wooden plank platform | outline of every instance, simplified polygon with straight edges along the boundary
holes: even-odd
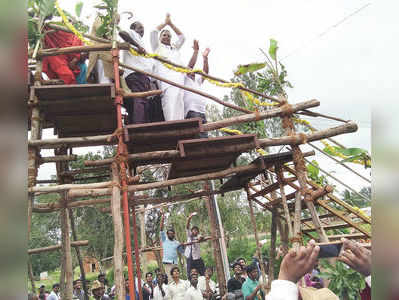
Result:
[[[292,161],[293,157],[292,152],[282,152],[284,153],[271,154],[266,156],[262,156],[253,161],[252,164],[264,164],[263,170],[269,168],[276,164],[283,164]],[[257,171],[255,172],[249,172],[245,174],[236,175],[229,179],[221,188],[223,190],[227,190],[232,188],[235,189],[242,188],[246,186],[250,180],[254,178],[262,172]]]
[[[35,96],[39,99],[39,107],[44,116],[44,128],[49,128],[54,127],[54,131],[58,138],[100,135],[113,133],[117,126],[116,112],[113,100],[115,94],[113,84],[82,84],[80,85],[70,85],[32,86],[30,97],[32,101]]]
[[[219,171],[229,168],[234,161],[244,152],[252,150],[256,148],[258,144],[255,135],[241,135],[237,136],[231,136],[212,138],[197,139],[178,141],[178,149],[180,153],[180,158],[172,163],[168,179],[172,179],[181,177],[192,176]]]
[[[146,152],[177,149],[178,141],[183,140],[196,138],[202,130],[202,122],[200,118],[195,118],[191,119],[150,123],[127,125],[124,129],[124,140],[128,147],[129,154]]]

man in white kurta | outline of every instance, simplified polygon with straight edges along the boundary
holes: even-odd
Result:
[[[167,15],[165,22],[152,31],[150,39],[153,51],[161,56],[174,63],[182,65],[182,59],[179,51],[184,43],[185,39],[184,35],[181,32],[172,22],[169,15]],[[158,84],[163,93],[162,102],[163,113],[166,121],[176,120],[180,120],[184,119],[183,89],[178,88],[161,81]],[[161,77],[182,85],[184,84],[184,74],[177,72],[166,67],[161,62],[156,61],[154,65],[154,72]],[[178,39],[175,43],[171,44],[171,33],[167,30],[162,28],[168,25],[171,27],[177,35]]]
[[[190,283],[191,284],[189,288],[187,289],[184,299],[187,300],[203,300],[204,298],[202,292],[199,287],[198,284],[198,275],[196,274],[191,274]]]

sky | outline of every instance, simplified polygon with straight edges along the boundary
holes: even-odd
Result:
[[[171,0],[165,1],[135,1],[120,0],[119,12],[132,11],[135,20],[141,21],[145,28],[145,38],[149,49],[149,31],[164,21],[166,13],[170,13],[173,22],[186,35],[186,42],[181,51],[184,61],[188,61],[192,53],[193,39],[199,39],[200,50],[210,47],[211,52],[209,56],[210,74],[226,79],[231,79],[236,65],[262,61],[263,56],[258,48],[267,50],[270,38],[277,39],[279,47],[278,54],[288,71],[288,79],[295,87],[287,91],[291,103],[314,99],[319,99],[321,106],[311,110],[355,121],[360,128],[356,133],[335,137],[338,141],[348,147],[358,147],[371,151],[371,120],[372,106],[383,97],[391,97],[393,88],[397,90],[397,85],[384,80],[384,76],[395,76],[394,72],[381,74],[380,66],[391,63],[389,57],[394,57],[399,50],[397,45],[390,47],[384,47],[392,41],[393,36],[399,36],[395,13],[399,5],[392,1],[390,9],[383,1],[351,0],[317,1],[313,0],[291,1],[274,0],[264,1],[258,0],[214,1],[204,0],[199,2]],[[338,167],[336,163],[327,161],[322,154],[315,157],[320,163],[321,167],[331,171],[355,188],[360,189],[366,183]],[[90,24],[94,15],[92,6],[99,2],[94,0],[85,0],[81,19]],[[307,118],[318,130],[339,125],[337,122],[319,118]],[[220,97],[230,93],[228,89],[205,85],[209,92]],[[54,167],[49,165],[43,165],[39,172],[39,178],[48,178]],[[60,0],[60,4],[63,9],[73,11],[76,0]],[[349,164],[365,176],[370,178],[370,170]],[[45,138],[51,137],[50,131],[46,131]],[[81,148],[76,153],[87,151]]]

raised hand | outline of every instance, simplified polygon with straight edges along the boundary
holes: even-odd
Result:
[[[371,273],[371,251],[361,246],[356,242],[351,241],[346,239],[342,239],[343,245],[344,250],[341,255],[338,259],[343,262],[356,271],[360,273],[365,276],[369,276]]]
[[[165,21],[165,25],[166,24],[171,26],[172,22],[170,16],[170,15],[171,14],[167,13]]]
[[[198,40],[194,40],[193,45],[194,52],[195,51],[199,51],[199,44]]]
[[[306,247],[302,245],[297,252],[292,248],[285,256],[282,262],[280,269],[279,280],[288,280],[296,283],[299,279],[312,270],[316,263],[318,258],[318,254],[320,250],[319,246],[316,246],[314,240],[311,240]]]
[[[211,50],[209,49],[211,48],[206,48],[203,53],[203,55],[202,53],[203,57],[208,57],[209,54]]]

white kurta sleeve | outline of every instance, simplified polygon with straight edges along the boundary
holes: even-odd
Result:
[[[266,300],[297,300],[298,298],[298,289],[297,285],[290,281],[284,280],[274,280],[271,285],[271,289],[270,293],[266,296]]]
[[[365,280],[368,286],[371,288],[371,275],[370,275],[366,277]]]
[[[150,36],[150,42],[152,49],[154,52],[158,49],[159,45],[159,32],[156,28],[155,30],[151,31]]]
[[[179,49],[182,47],[185,41],[185,37],[184,34],[180,34],[182,35],[178,35],[178,39],[174,44],[174,48]]]

